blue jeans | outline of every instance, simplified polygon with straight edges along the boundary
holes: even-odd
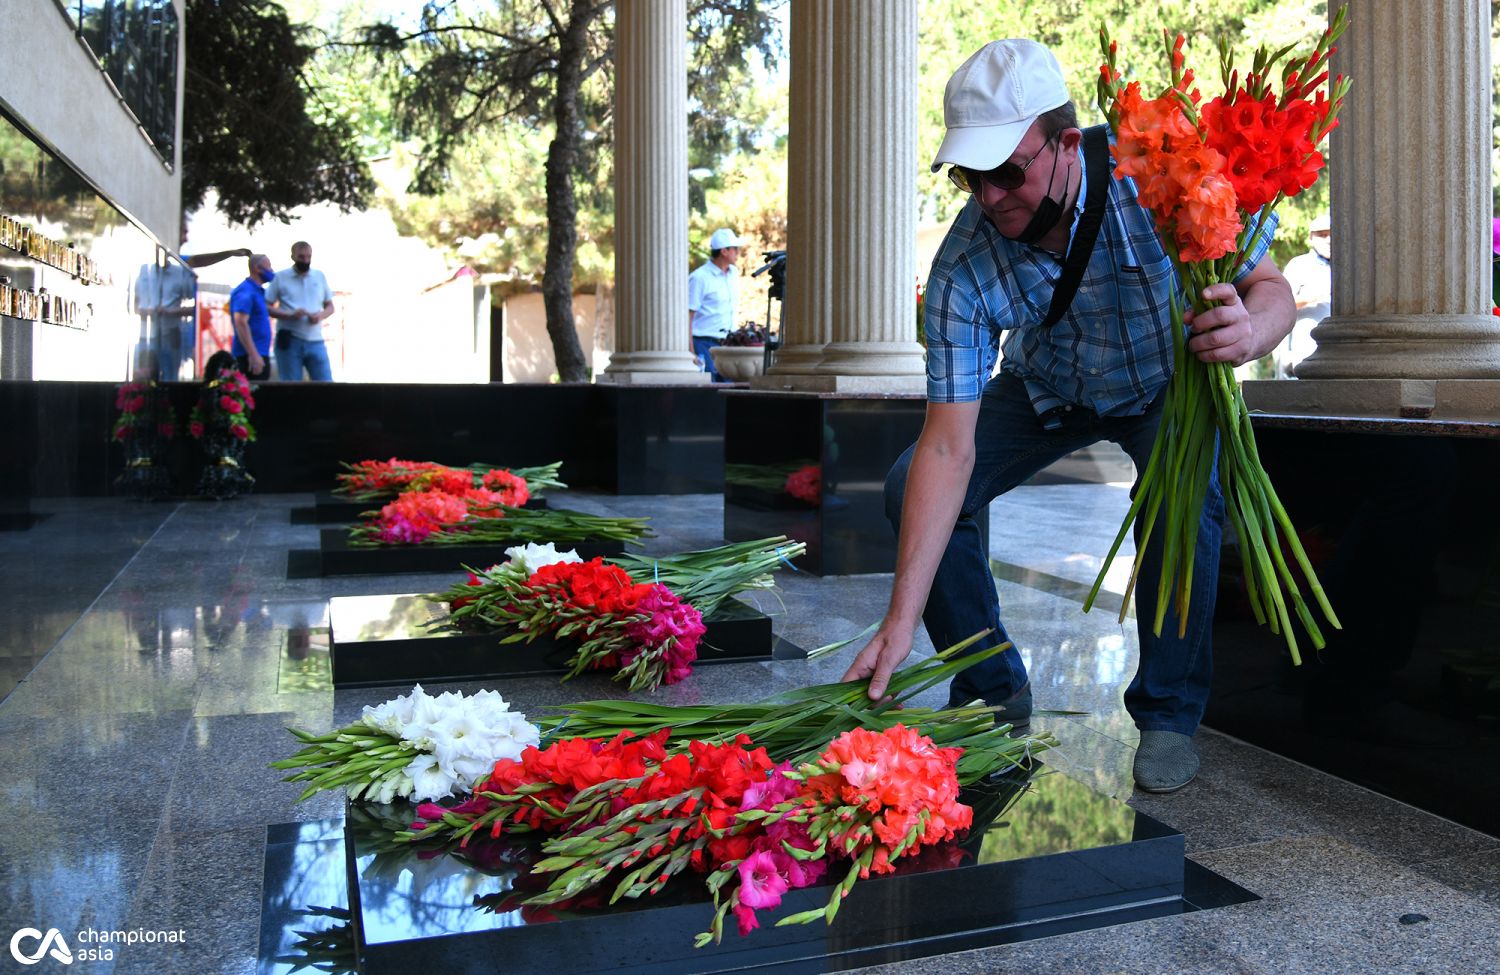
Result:
[[[283,349],[279,333],[275,349],[275,357],[279,379],[284,381],[301,380],[305,366],[307,378],[314,381],[332,381],[331,368],[323,340],[309,341],[288,333],[291,341]]]
[[[702,369],[710,374],[712,382],[724,382],[723,378],[716,370],[709,350],[720,345],[722,341],[716,337],[694,335],[692,339],[694,354],[702,359]]]
[[[995,632],[974,646],[974,650],[1010,641],[1000,619],[999,600],[974,514],[1060,457],[1102,440],[1114,441],[1131,456],[1139,476],[1149,459],[1162,409],[1162,397],[1142,415],[1102,418],[1078,406],[1064,414],[1061,428],[1043,431],[1021,381],[1004,373],[988,382],[981,401],[975,437],[975,464],[958,520],[937,571],[922,618],[935,648],[945,648],[989,627]],[[1126,707],[1140,729],[1193,734],[1201,720],[1209,694],[1211,674],[1211,630],[1216,594],[1224,509],[1215,465],[1197,539],[1187,634],[1179,639],[1177,615],[1169,605],[1160,638],[1152,633],[1164,531],[1158,522],[1135,591],[1141,660],[1125,695]],[[1020,653],[1014,647],[955,676],[950,687],[950,701],[954,704],[978,698],[997,705],[1026,686],[1028,679]],[[886,515],[898,529],[913,448],[907,448],[890,471],[885,486]]]

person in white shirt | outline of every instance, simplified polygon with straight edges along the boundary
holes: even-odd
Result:
[[[1296,309],[1296,320],[1292,331],[1274,352],[1278,378],[1288,378],[1292,376],[1295,365],[1314,351],[1317,346],[1310,334],[1314,327],[1331,314],[1331,222],[1328,213],[1314,217],[1309,229],[1309,251],[1290,260],[1283,273],[1292,288]]]
[[[742,242],[730,228],[721,228],[712,234],[709,242],[710,260],[692,272],[689,277],[688,300],[690,334],[695,363],[708,372],[714,382],[724,381],[713,366],[710,350],[719,345],[734,327],[737,299],[737,270],[735,266]]]
[[[334,313],[333,294],[322,272],[311,268],[311,245],[304,241],[293,244],[291,252],[294,267],[276,272],[265,293],[270,317],[279,321],[274,350],[279,380],[300,381],[304,376],[314,381],[332,381],[331,368],[322,333],[322,322]]]

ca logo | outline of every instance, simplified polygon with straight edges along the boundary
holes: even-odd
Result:
[[[15,932],[10,941],[10,951],[14,959],[22,965],[32,965],[38,963],[46,954],[50,954],[53,959],[65,965],[71,965],[74,957],[58,929],[49,929],[44,936],[39,930],[32,928],[21,928]],[[34,954],[28,955],[22,953],[21,946],[23,939],[36,940],[40,942]]]

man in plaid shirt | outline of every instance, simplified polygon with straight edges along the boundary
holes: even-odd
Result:
[[[890,673],[909,655],[918,617],[939,649],[990,627],[994,632],[974,649],[1008,642],[975,513],[1058,458],[1103,439],[1120,444],[1141,471],[1149,457],[1172,367],[1170,302],[1182,288],[1132,181],[1109,177],[1106,206],[1095,247],[1072,302],[1056,324],[1042,328],[1083,208],[1085,161],[1075,111],[1055,58],[1032,40],[1008,40],[989,43],[957,70],[945,92],[946,137],[933,164],[971,196],[934,260],[926,292],[929,403],[922,435],[894,465],[886,484],[887,511],[899,533],[897,570],[890,605],[878,633],[859,654],[844,679],[870,678],[870,697],[883,697]],[[1195,557],[1194,589],[1185,637],[1170,610],[1160,638],[1151,632],[1160,562],[1160,532],[1135,587],[1141,663],[1124,697],[1141,734],[1133,771],[1140,789],[1173,792],[1193,779],[1200,763],[1192,739],[1207,703],[1211,671],[1211,630],[1224,511],[1216,477],[1205,501]],[[1238,280],[1206,289],[1203,297],[1223,304],[1189,320],[1189,351],[1205,361],[1247,363],[1273,350],[1294,324],[1290,287],[1266,254],[1276,221],[1262,229]],[[955,677],[949,695],[954,705],[978,698],[1001,708],[996,719],[1026,728],[1033,700],[1022,656],[1013,647]]]

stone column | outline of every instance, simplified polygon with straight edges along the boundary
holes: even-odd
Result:
[[[601,379],[621,383],[707,383],[710,377],[693,365],[686,310],[688,253],[686,47],[686,0],[618,0],[615,15],[615,174],[616,212],[615,261],[615,351]]]
[[[925,389],[923,352],[915,339],[915,203],[917,107],[917,0],[865,0],[833,3],[833,89],[832,336],[815,371],[826,387],[838,392],[920,392]]]
[[[834,182],[833,124],[834,110],[829,97],[833,87],[834,0],[791,0],[790,47],[790,113],[787,176],[787,268],[788,288],[782,344],[769,376],[753,379],[754,386],[776,388],[786,385],[784,376],[814,373],[826,346],[832,339],[834,279],[833,216]]]
[[[1476,415],[1483,402],[1500,405],[1500,383],[1467,381],[1500,379],[1500,320],[1492,316],[1489,259],[1492,209],[1490,184],[1491,102],[1490,15],[1489,0],[1426,0],[1420,3],[1350,0],[1350,24],[1333,59],[1333,70],[1354,79],[1338,128],[1331,135],[1333,314],[1312,331],[1319,348],[1295,368],[1299,383],[1256,384],[1252,406],[1338,414],[1429,416]]]

